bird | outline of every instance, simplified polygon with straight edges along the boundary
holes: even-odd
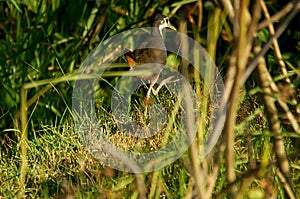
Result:
[[[154,94],[158,92],[154,92],[153,87],[157,81],[162,68],[161,66],[166,64],[167,54],[166,48],[163,39],[163,32],[162,34],[163,29],[168,28],[176,31],[176,29],[170,22],[169,18],[166,16],[161,14],[157,14],[154,19],[152,25],[151,34],[145,39],[146,41],[140,44],[139,48],[133,51],[126,49],[127,52],[124,55],[124,57],[129,66],[131,71],[145,70],[146,72],[145,74],[138,76],[141,78],[149,81],[150,85],[149,91],[147,94],[147,98],[149,98],[152,89]],[[140,65],[144,65],[144,67],[137,67]]]
[[[166,16],[161,14],[157,14],[154,19],[153,23],[152,24],[152,29],[151,34],[147,39],[147,41],[143,42],[139,48],[139,49],[133,51],[127,50],[129,51],[124,54],[124,56],[130,68],[130,70],[133,70],[135,66],[143,64],[151,63],[166,64],[167,53],[165,49],[165,46],[163,40],[162,30],[165,28],[176,30],[176,29],[170,22],[169,18]]]

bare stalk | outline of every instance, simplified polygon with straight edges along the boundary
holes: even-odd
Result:
[[[274,39],[273,43],[275,56],[280,67],[282,74],[286,76],[285,81],[288,83],[292,82],[291,81],[287,75],[287,70],[281,54],[280,48],[278,43],[277,39]],[[270,19],[270,16],[267,8],[264,1],[262,0],[260,0],[260,4],[261,6],[266,19]],[[268,25],[269,31],[271,36],[275,34],[275,30],[273,25],[272,23]]]
[[[263,57],[258,58],[258,70],[260,83],[264,92],[263,97],[265,105],[265,109],[270,125],[270,129],[274,134],[274,144],[273,149],[276,155],[276,157],[278,161],[279,167],[288,184],[290,189],[292,189],[292,182],[290,170],[288,160],[286,156],[285,149],[282,137],[282,133],[280,127],[280,123],[278,115],[278,111],[276,107],[274,98],[270,96],[272,92],[271,85],[274,84],[274,83],[271,76],[268,71],[265,61]],[[254,52],[257,53],[261,50],[259,46],[255,46],[254,48]]]

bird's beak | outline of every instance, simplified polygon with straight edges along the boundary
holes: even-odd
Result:
[[[169,22],[167,28],[171,29],[176,31],[177,29],[170,23]]]

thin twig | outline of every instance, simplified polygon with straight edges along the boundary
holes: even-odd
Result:
[[[273,43],[275,56],[280,67],[281,71],[283,75],[287,75],[287,70],[281,54],[281,53],[277,39],[276,40],[275,38]],[[261,6],[266,19],[270,19],[270,16],[267,8],[264,1],[262,0],[260,0],[260,4]],[[275,31],[273,24],[272,23],[268,26],[270,34],[270,35],[274,35]],[[292,82],[291,81],[288,76],[286,76],[285,81],[288,83]]]
[[[241,175],[234,181],[228,184],[227,185],[226,187],[219,192],[215,194],[214,194],[212,198],[224,198],[220,196],[224,195],[223,194],[232,192],[232,191],[236,186],[237,184],[242,182],[242,181],[250,179],[257,175],[258,172],[260,171],[259,168],[255,168],[255,169],[247,171],[248,172],[244,173]],[[269,166],[271,166],[270,164]]]
[[[300,8],[300,1],[297,1],[293,10],[292,11],[285,19],[281,24],[273,36],[271,36],[267,43],[263,46],[260,52],[256,54],[256,55],[254,58],[247,67],[246,71],[245,71],[241,80],[241,84],[244,84],[253,71],[256,67],[258,62],[258,58],[265,55],[267,51],[268,51],[274,40],[275,39],[279,38],[279,37],[284,31],[287,27],[288,25],[291,21],[296,15],[299,12]]]
[[[271,17],[266,19],[259,24],[257,28],[257,32],[258,31],[276,22],[277,22],[293,9],[297,2],[298,1],[292,1],[294,2],[290,2],[286,4],[286,6]]]
[[[280,180],[283,185],[284,188],[287,194],[290,199],[296,199],[295,195],[294,195],[293,191],[289,185],[285,177],[280,170],[276,169],[276,173]]]
[[[233,6],[230,0],[221,0],[221,1],[223,5],[227,11],[228,13],[228,17],[231,23],[233,24],[234,19],[235,15],[234,11]]]
[[[219,169],[220,169],[221,160],[225,150],[226,146],[226,140],[223,138],[219,147],[219,151],[218,151],[216,159],[213,166],[212,172],[209,177],[207,181],[208,181],[208,185],[206,194],[205,198],[211,198],[213,191],[215,187],[216,182],[218,178],[217,179]]]
[[[270,93],[272,93],[271,84],[275,84],[274,83],[270,74],[267,69],[265,60],[262,56],[258,60],[258,68],[259,80],[264,92],[263,96],[265,107],[266,113],[268,117],[268,120],[270,124],[270,129],[274,134],[274,144],[273,149],[276,155],[280,169],[287,181],[287,182],[291,189],[292,189],[292,182],[290,170],[287,157],[286,156],[285,147],[283,141],[279,118],[277,109],[273,97],[270,96]],[[260,51],[260,47],[258,45],[254,47],[254,52],[256,53]]]

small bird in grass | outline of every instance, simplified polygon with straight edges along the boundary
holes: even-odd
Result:
[[[163,39],[162,30],[165,28],[169,28],[175,30],[177,29],[170,23],[170,21],[168,17],[161,14],[157,14],[154,19],[152,26],[152,30],[151,35],[147,37],[145,42],[142,43],[139,49],[132,51],[128,50],[124,55],[125,58],[131,70],[137,71],[140,69],[148,71],[145,75],[139,76],[143,79],[150,81],[151,84],[147,94],[147,99],[150,95],[150,93],[159,76],[160,71],[160,67],[155,67],[155,63],[156,64],[166,65],[167,54],[165,46]],[[146,67],[147,68],[137,67],[143,64],[153,64]],[[152,67],[153,68],[149,68],[149,66]]]
[[[151,34],[147,39],[147,41],[143,42],[140,47],[143,49],[138,49],[133,51],[133,52],[130,51],[124,54],[125,58],[129,65],[131,70],[136,66],[140,64],[150,63],[154,63],[165,64],[166,62],[167,53],[166,50],[161,50],[166,48],[165,47],[162,36],[162,30],[165,28],[169,28],[175,30],[177,29],[170,23],[170,22],[168,17],[161,14],[157,14],[154,19],[154,20],[152,24],[153,28]]]

